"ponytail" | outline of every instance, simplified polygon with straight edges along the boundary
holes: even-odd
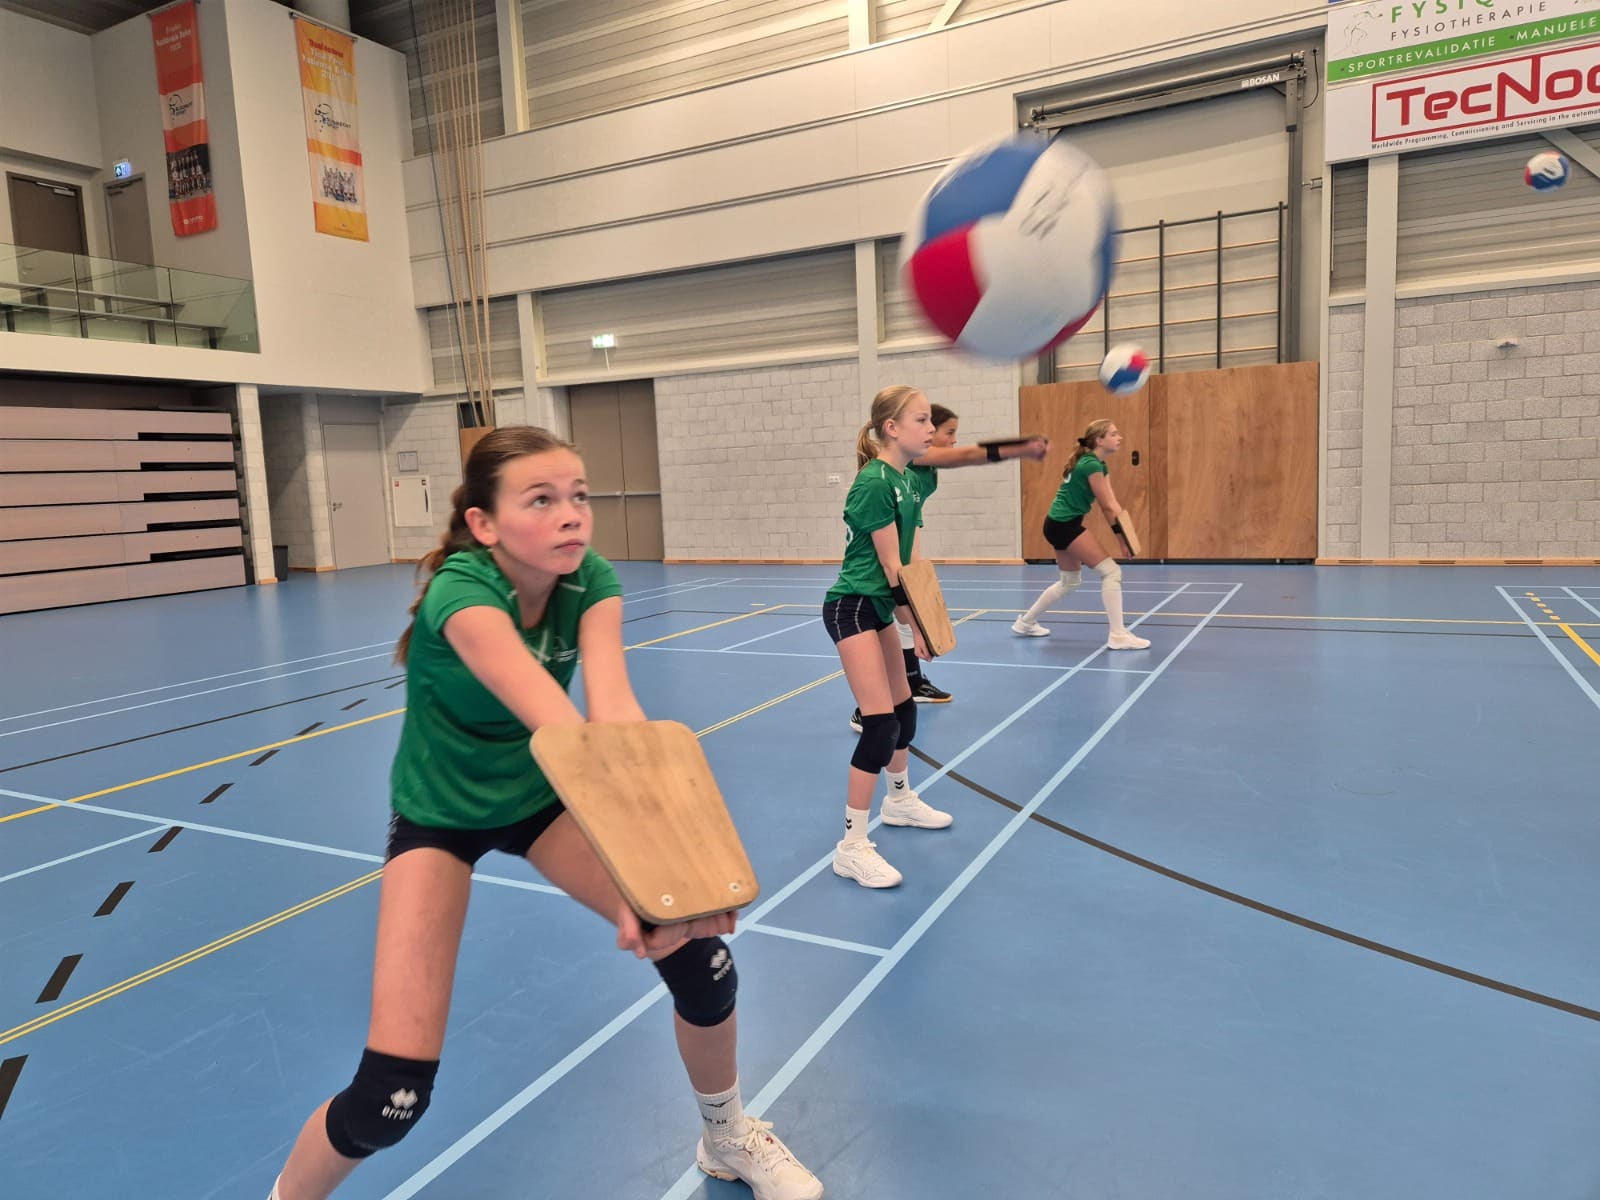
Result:
[[[862,426],[857,438],[856,447],[857,465],[858,471],[878,457],[878,446],[872,423],[868,422]]]
[[[506,464],[519,458],[560,449],[575,449],[572,445],[545,429],[529,426],[510,426],[493,430],[477,442],[463,467],[463,483],[453,492],[450,522],[437,547],[420,560],[417,571],[418,595],[409,610],[411,620],[397,643],[394,660],[402,666],[406,663],[417,616],[432,578],[452,554],[481,547],[468,526],[465,514],[473,508],[494,512],[501,474]]]
[[[879,456],[879,446],[883,437],[883,428],[888,421],[898,419],[913,397],[922,395],[919,389],[908,385],[894,385],[880,390],[874,398],[868,423],[863,426],[858,436],[856,445],[858,471]]]

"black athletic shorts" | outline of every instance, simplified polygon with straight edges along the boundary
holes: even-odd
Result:
[[[407,851],[419,848],[434,848],[446,851],[472,868],[489,851],[500,851],[523,858],[535,842],[564,811],[564,807],[557,802],[531,816],[511,825],[485,829],[457,829],[419,825],[396,813],[391,818],[386,861],[390,861]]]
[[[866,632],[876,633],[888,627],[892,622],[884,621],[879,617],[873,601],[868,597],[857,595],[849,595],[825,601],[822,610],[823,624],[833,642],[837,643],[849,637]]]
[[[1044,523],[1043,532],[1048,543],[1056,550],[1065,550],[1079,537],[1085,532],[1084,517],[1080,516],[1064,522],[1055,520],[1047,516]]]

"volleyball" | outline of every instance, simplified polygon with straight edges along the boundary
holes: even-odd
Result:
[[[1148,380],[1151,369],[1151,360],[1142,348],[1129,342],[1114,347],[1106,354],[1099,369],[1099,379],[1103,386],[1114,395],[1128,395],[1141,389]]]
[[[960,156],[935,180],[915,210],[902,243],[901,268],[909,294],[927,321],[958,348],[978,357],[1013,360],[1040,354],[1075,334],[1095,313],[1109,285],[1115,254],[1116,207],[1109,180],[1094,161],[1068,141],[1018,136],[977,147]]]
[[[1537,191],[1547,191],[1560,188],[1567,182],[1569,175],[1569,164],[1564,156],[1555,152],[1541,152],[1530,158],[1525,169],[1524,180],[1527,185]]]

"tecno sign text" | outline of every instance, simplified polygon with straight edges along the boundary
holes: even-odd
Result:
[[[1482,125],[1515,124],[1521,120],[1600,107],[1600,43],[1543,52],[1489,64],[1462,67],[1375,85],[1372,94],[1372,138],[1375,143]]]

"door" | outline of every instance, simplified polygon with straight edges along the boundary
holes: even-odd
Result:
[[[340,569],[389,563],[390,557],[381,432],[376,424],[325,424],[322,428],[336,567]]]
[[[1165,555],[1175,558],[1234,559],[1314,558],[1317,550],[1318,410],[1318,363],[1297,363],[1156,376],[1151,379],[1152,405],[1162,409],[1167,440],[1174,452],[1164,457],[1165,531]]]
[[[112,258],[122,263],[137,264],[152,264],[154,258],[151,225],[144,176],[106,184],[106,194]]]
[[[81,189],[71,184],[8,173],[7,180],[12,216],[12,240],[17,246],[81,255],[88,254]]]
[[[1119,503],[1129,511],[1142,537],[1146,556],[1157,557],[1163,553],[1164,523],[1151,502],[1160,489],[1151,487],[1151,463],[1160,459],[1151,441],[1152,430],[1150,388],[1127,397],[1112,397],[1097,381],[1024,386],[1020,390],[1021,431],[1046,435],[1051,443],[1049,455],[1039,463],[1024,459],[1021,465],[1023,558],[1051,560],[1054,554],[1042,533],[1043,521],[1062,479],[1064,468],[1087,425],[1103,417],[1113,420],[1124,435],[1122,451],[1107,458],[1108,474]],[[1106,553],[1121,551],[1097,505],[1086,522],[1086,529],[1095,534]]]
[[[661,561],[664,551],[655,406],[651,380],[572,386],[568,391],[573,439],[585,461],[594,515],[593,546],[607,559]]]

